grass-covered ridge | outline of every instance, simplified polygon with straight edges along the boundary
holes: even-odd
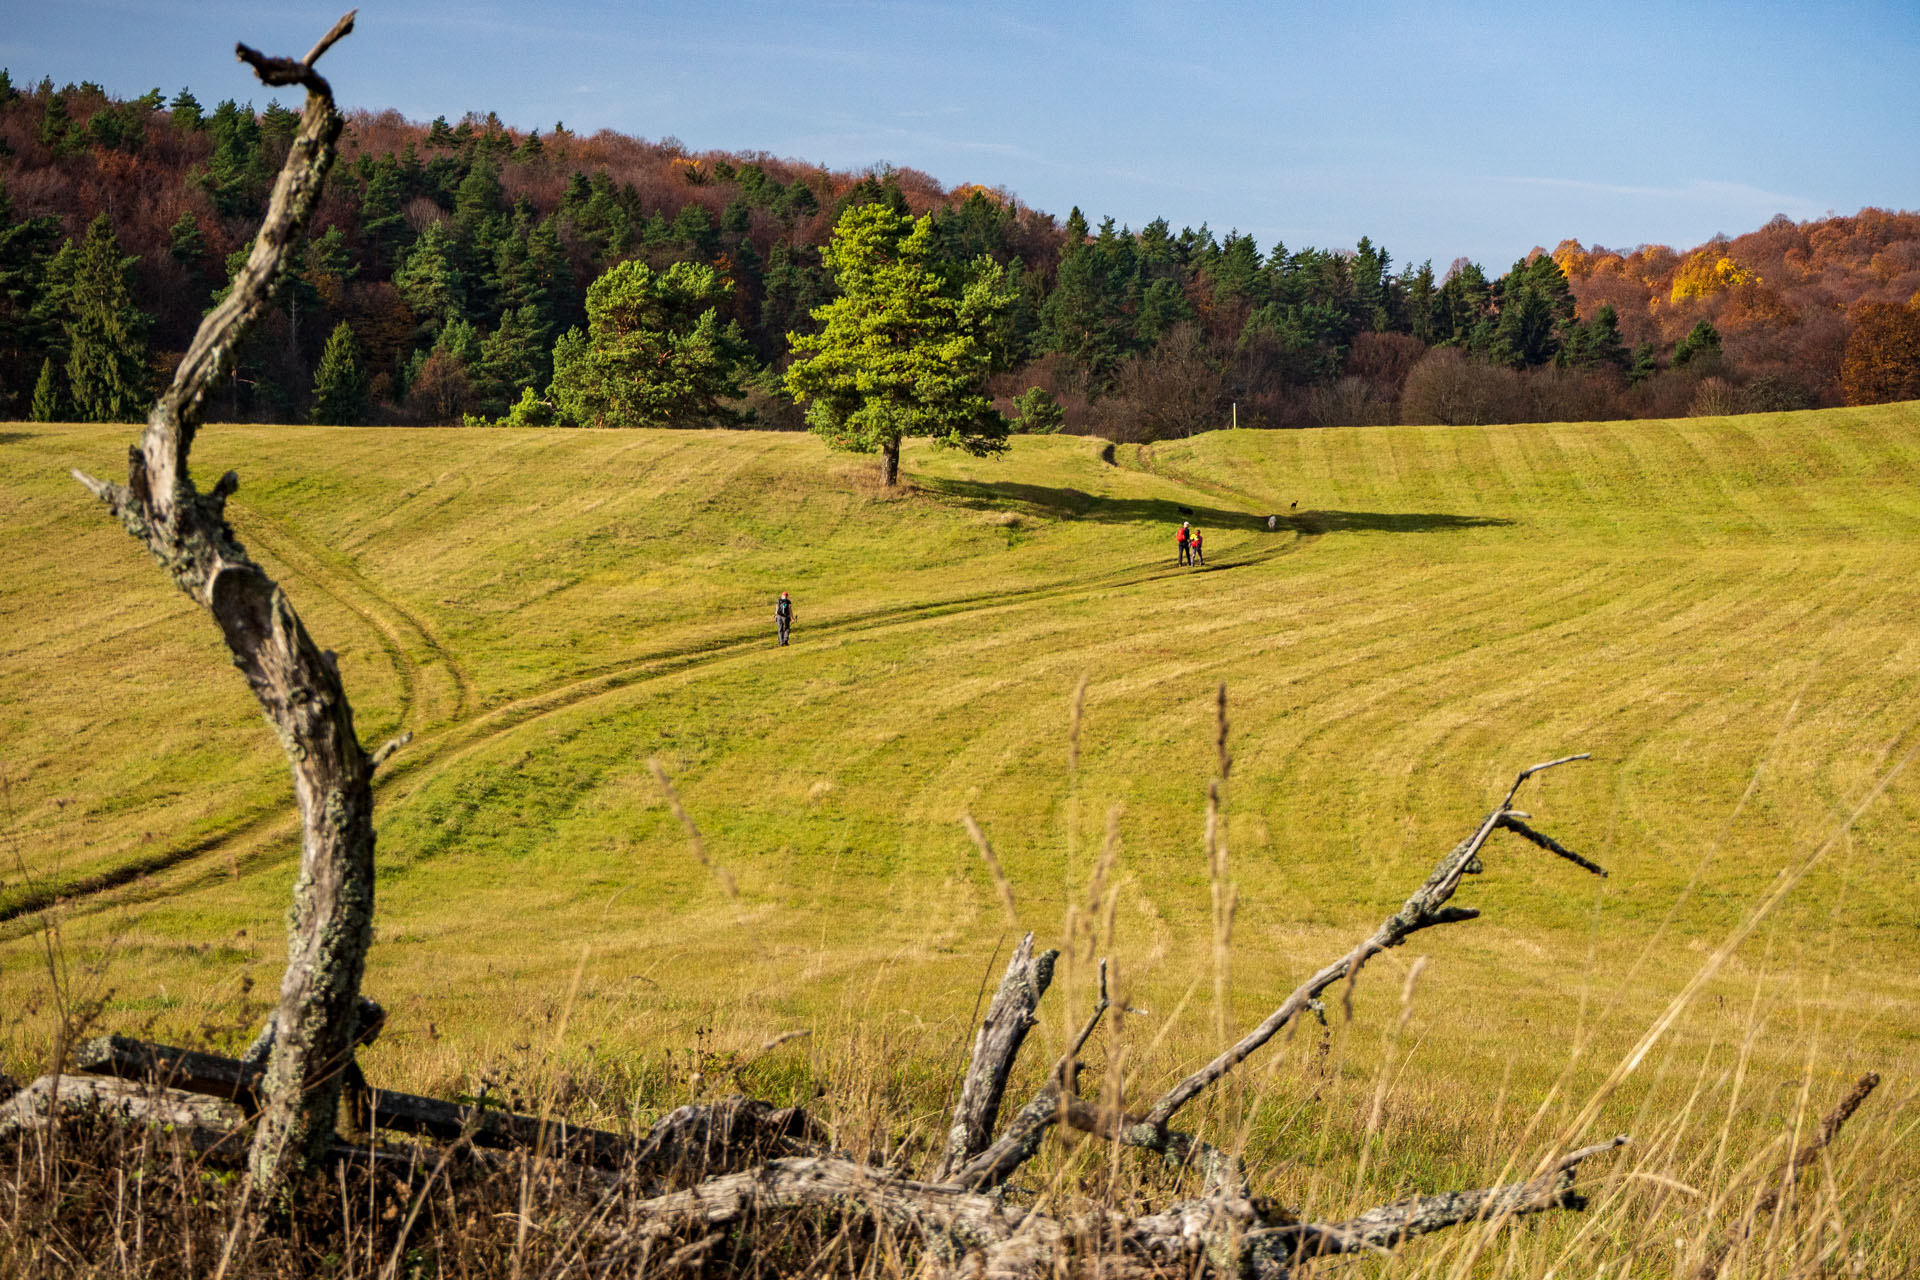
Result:
[[[1583,749],[1596,759],[1536,779],[1528,803],[1544,827],[1611,870],[1602,882],[1506,837],[1461,901],[1488,914],[1407,948],[1432,957],[1398,1048],[1386,1042],[1411,954],[1390,953],[1361,982],[1324,1091],[1303,1083],[1318,1050],[1304,1031],[1243,1094],[1260,1160],[1365,1122],[1379,1062],[1395,1063],[1384,1144],[1366,1176],[1389,1191],[1478,1174],[1583,1047],[1564,1091],[1577,1103],[1764,892],[1919,742],[1920,406],[1613,424],[1219,433],[1143,449],[1028,437],[991,462],[907,447],[899,496],[811,438],[775,434],[210,428],[198,442],[197,473],[241,472],[234,524],[341,661],[366,740],[416,733],[382,775],[378,930],[367,985],[394,1013],[366,1069],[392,1086],[447,1090],[495,1063],[535,1076],[559,1063],[644,1082],[649,1106],[698,1090],[687,1054],[745,1052],[795,1026],[817,1034],[753,1066],[763,1087],[796,1089],[847,1069],[836,1045],[867,1044],[887,1089],[936,1109],[1005,914],[956,816],[970,810],[996,842],[1025,925],[1051,940],[1084,890],[1111,806],[1122,805],[1112,952],[1135,1005],[1136,1065],[1152,1090],[1214,1043],[1209,892],[1200,836],[1218,682],[1228,684],[1235,762],[1226,803],[1238,900],[1228,1026],[1242,1026],[1388,911],[1528,763]],[[85,889],[57,918],[82,988],[110,991],[104,1023],[178,1038],[257,1015],[278,978],[294,836],[283,761],[210,627],[65,472],[114,473],[131,428],[16,426],[0,432],[0,632],[7,855],[0,882],[0,1000],[13,1009],[2,1067],[30,1071],[48,1043],[40,901],[54,887]],[[1794,1112],[1808,1064],[1813,1108],[1868,1065],[1910,1097],[1916,1049],[1915,779],[1902,773],[1757,933],[1615,1104],[1609,1129],[1648,1127],[1634,1109],[1752,1052],[1730,1131],[1757,1151]],[[729,899],[694,860],[646,765],[657,755],[741,894]],[[1176,569],[1171,534],[1185,506],[1207,533],[1207,570]],[[1068,701],[1088,677],[1078,770],[1067,770]],[[796,646],[773,649],[772,599],[795,597]],[[1055,1041],[1085,1007],[1055,1000],[1044,1033]],[[564,1039],[554,1029],[579,969]],[[1085,998],[1084,964],[1062,993]]]

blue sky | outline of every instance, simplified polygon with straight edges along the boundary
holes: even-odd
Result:
[[[1296,4],[613,3],[609,0],[552,0],[541,5],[372,0],[324,66],[347,106],[396,109],[418,120],[494,109],[511,126],[678,136],[689,148],[756,150],[852,169],[883,162],[924,170],[948,185],[971,181],[1008,188],[1029,204],[1063,216],[1072,204],[1137,227],[1154,216],[1299,246],[1345,247],[1367,233],[1402,261],[1470,256],[1493,268],[1568,236],[1616,247],[1655,241],[1683,246],[1756,227],[1777,212],[1801,219],[1868,206],[1920,207],[1920,3]],[[233,40],[298,55],[341,11],[304,0],[246,4],[214,0],[0,0],[0,60],[18,81],[91,79],[122,95],[189,85],[202,101],[266,98],[230,53]]]

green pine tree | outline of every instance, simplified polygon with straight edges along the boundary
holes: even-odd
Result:
[[[914,219],[883,202],[849,207],[839,220],[825,256],[841,295],[813,313],[823,326],[819,334],[790,336],[797,359],[787,372],[786,385],[797,402],[808,402],[808,423],[836,447],[883,454],[883,483],[897,483],[900,442],[908,434],[932,435],[936,443],[986,455],[1004,449],[1008,425],[983,392],[994,355],[985,337],[1007,304],[1003,276],[990,259],[979,259],[967,274],[944,276],[935,269],[930,217]]]
[[[313,382],[313,403],[309,419],[316,425],[357,425],[364,420],[367,407],[367,382],[360,364],[358,345],[349,323],[341,321],[333,330],[324,348]]]
[[[175,128],[184,132],[197,130],[203,127],[204,113],[201,105],[189,89],[183,87],[170,104],[171,122]]]
[[[73,260],[65,325],[68,355],[65,373],[74,413],[80,421],[133,422],[142,419],[151,399],[145,334],[147,319],[133,304],[132,269],[138,259],[123,254],[107,214],[95,218]]]
[[[740,375],[750,353],[736,323],[718,318],[730,302],[730,286],[709,266],[681,261],[658,273],[639,261],[620,262],[592,284],[587,295],[588,329],[566,332],[554,349],[552,395],[562,419],[583,426],[663,426],[733,425],[739,418],[721,402],[741,395]]]
[[[1650,340],[1641,343],[1633,349],[1628,367],[1628,386],[1637,385],[1659,371],[1660,367],[1654,343]]]
[[[63,419],[57,372],[52,357],[44,358],[39,375],[34,388],[28,420],[38,422],[55,422]]]
[[[1054,434],[1061,431],[1065,423],[1064,412],[1057,400],[1043,388],[1034,386],[1014,399],[1014,406],[1017,416],[1012,428],[1016,432],[1034,434]]]
[[[1710,321],[1702,319],[1686,334],[1676,346],[1671,363],[1676,368],[1686,367],[1697,360],[1720,356],[1722,349],[1721,337],[1716,328]]]

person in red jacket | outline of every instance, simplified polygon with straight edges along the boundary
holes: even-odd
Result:
[[[1176,539],[1178,554],[1178,563],[1182,565],[1191,564],[1190,551],[1190,532],[1188,522],[1183,522],[1177,533]]]

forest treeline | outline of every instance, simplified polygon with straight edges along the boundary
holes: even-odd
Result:
[[[478,420],[803,425],[788,366],[821,335],[819,312],[841,295],[829,249],[846,210],[879,204],[929,221],[920,251],[936,276],[992,290],[980,341],[988,396],[1029,428],[1085,430],[1125,441],[1165,438],[1226,425],[1274,426],[1600,419],[1775,410],[1920,397],[1920,214],[1877,210],[1801,223],[1780,216],[1758,230],[1681,251],[1650,245],[1622,253],[1567,241],[1495,273],[1473,262],[1402,264],[1364,237],[1353,250],[1261,245],[1245,234],[1051,217],[998,190],[942,185],[910,168],[845,173],[762,154],[690,153],[676,141],[510,129],[491,114],[421,126],[391,112],[354,114],[311,232],[268,317],[247,340],[215,418],[435,424]],[[298,117],[280,104],[200,103],[189,90],[118,101],[95,84],[19,86],[0,71],[0,418],[124,420],[140,417],[241,261]],[[624,371],[679,380],[664,393]]]

